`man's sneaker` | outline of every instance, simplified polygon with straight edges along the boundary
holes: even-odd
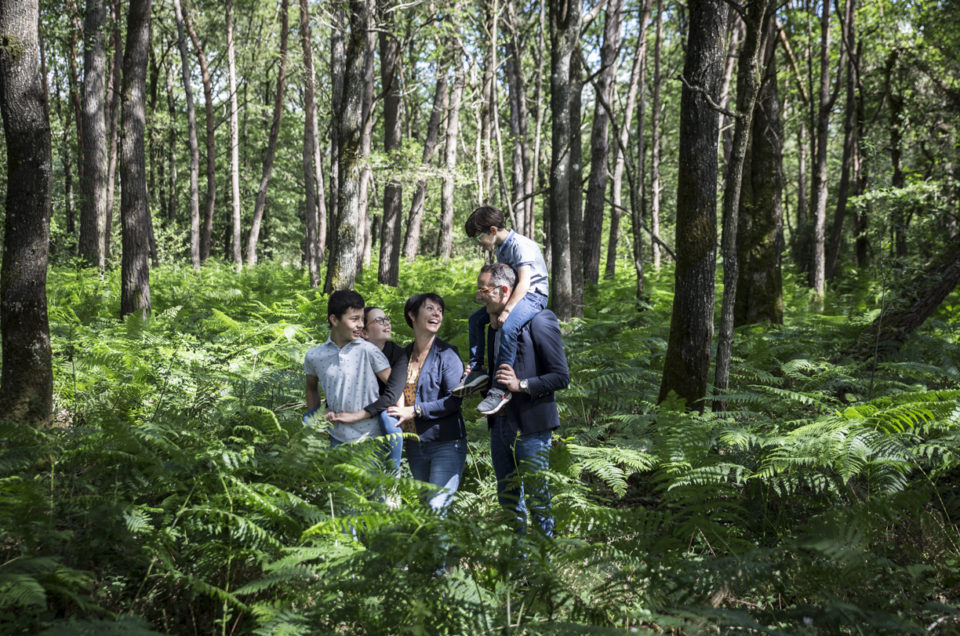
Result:
[[[476,391],[485,389],[489,383],[489,377],[482,365],[478,365],[476,368],[470,369],[464,375],[459,385],[455,387],[451,390],[451,394],[455,397],[462,398]]]
[[[495,414],[505,406],[511,399],[511,393],[502,390],[497,388],[494,388],[489,391],[484,399],[477,407],[479,412],[485,415],[491,415]]]

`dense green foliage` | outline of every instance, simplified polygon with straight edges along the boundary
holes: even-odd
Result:
[[[882,293],[872,282],[836,292],[822,316],[793,311],[785,325],[739,331],[729,412],[685,413],[679,404],[654,405],[668,328],[670,273],[648,281],[649,303],[632,302],[633,281],[609,281],[591,295],[586,317],[565,325],[573,385],[560,397],[564,427],[553,452],[550,474],[560,537],[546,544],[531,536],[519,547],[532,557],[520,566],[511,531],[498,512],[485,425],[466,402],[471,455],[452,515],[441,522],[418,502],[418,484],[407,476],[396,482],[360,467],[369,443],[329,450],[325,433],[303,427],[303,352],[326,337],[325,297],[310,289],[301,271],[270,264],[252,270],[161,268],[153,271],[154,315],[150,321],[119,320],[117,275],[102,282],[87,270],[55,269],[49,287],[58,406],[56,424],[45,431],[6,423],[0,455],[0,632],[137,633],[433,633],[618,631],[706,631],[899,633],[955,630],[960,566],[958,464],[960,353],[956,292],[895,359],[864,363],[844,358],[842,352],[875,317]],[[441,336],[465,350],[475,261],[420,261],[402,270],[400,289],[379,288],[368,270],[357,289],[397,319],[407,294],[433,288],[448,305]],[[457,548],[451,573],[437,577],[444,539]],[[804,291],[787,279],[788,307],[804,307]],[[405,503],[391,509],[375,493],[395,489]],[[397,341],[410,336],[402,321],[395,321]],[[343,531],[355,527],[359,543]]]

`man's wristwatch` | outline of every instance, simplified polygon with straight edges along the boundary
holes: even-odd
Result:
[[[522,379],[520,380],[519,381],[519,387],[520,391],[525,393],[530,394],[529,386],[528,383],[528,379]]]

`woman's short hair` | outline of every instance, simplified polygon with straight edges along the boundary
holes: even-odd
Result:
[[[440,306],[442,312],[445,308],[443,298],[435,293],[430,292],[415,295],[410,297],[406,302],[404,308],[404,318],[409,327],[413,328],[413,320],[410,315],[417,317],[422,306],[428,300],[433,302]]]

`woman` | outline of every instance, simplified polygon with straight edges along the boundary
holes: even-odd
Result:
[[[402,430],[397,424],[397,419],[387,414],[387,408],[396,404],[401,397],[407,364],[407,356],[402,348],[391,340],[392,331],[390,318],[380,307],[365,307],[364,312],[364,327],[360,336],[380,348],[392,366],[389,381],[385,383],[378,378],[380,396],[378,400],[365,407],[366,412],[379,414],[381,431],[385,445],[387,468],[392,474],[399,476],[403,445]]]
[[[404,349],[408,360],[405,377],[403,406],[390,406],[387,412],[402,423],[413,422],[419,441],[407,442],[407,455],[412,477],[440,488],[428,496],[427,502],[436,512],[442,512],[450,503],[459,486],[466,458],[466,433],[461,411],[461,399],[451,395],[451,390],[459,383],[463,370],[463,365],[456,348],[436,336],[443,320],[444,304],[442,297],[431,292],[410,297],[405,304],[404,318],[414,331],[414,341]]]

